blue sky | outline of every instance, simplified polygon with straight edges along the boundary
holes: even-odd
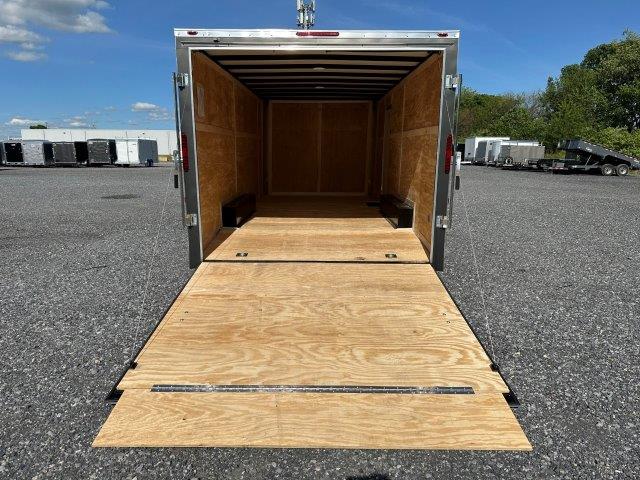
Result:
[[[172,28],[177,27],[212,28],[295,28],[295,1],[206,0],[157,1],[129,0],[0,0],[0,137],[15,135],[31,121],[42,121],[56,127],[141,128],[172,128],[172,95],[170,76],[175,64]],[[579,62],[589,47],[620,37],[626,28],[640,32],[640,11],[637,0],[494,1],[460,0],[455,2],[380,0],[318,0],[317,29],[461,29],[460,69],[466,85],[482,92],[530,91],[543,88],[549,75],[557,75],[563,65]]]

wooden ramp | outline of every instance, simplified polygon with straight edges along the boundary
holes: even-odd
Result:
[[[527,450],[531,448],[503,395],[509,391],[430,265],[420,261],[417,255],[410,262],[317,261],[324,251],[308,250],[308,262],[277,261],[256,244],[255,255],[264,254],[264,260],[221,261],[214,250],[215,261],[203,263],[175,302],[117,387],[124,392],[93,444],[98,447],[162,447],[173,446],[377,448],[412,449],[488,449]],[[282,232],[281,223],[292,217],[258,217],[232,234],[229,239],[243,231]],[[305,220],[333,225],[345,232],[353,222],[330,216],[311,218]],[[392,228],[379,223],[375,209],[370,217],[353,217],[359,222],[371,221],[372,229]],[[370,242],[372,254],[386,249]],[[332,258],[339,258],[340,243],[336,242]],[[356,244],[351,253],[361,256]],[[306,229],[297,221],[298,233]]]

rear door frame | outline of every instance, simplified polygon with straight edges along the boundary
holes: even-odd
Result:
[[[191,268],[196,268],[204,259],[200,218],[197,150],[196,145],[191,55],[193,51],[214,50],[290,50],[292,46],[299,50],[321,50],[325,49],[363,51],[369,50],[414,51],[439,51],[443,56],[439,135],[433,206],[431,246],[429,254],[431,263],[435,270],[442,270],[444,266],[444,252],[446,228],[437,219],[447,217],[448,203],[454,199],[450,193],[451,177],[455,176],[455,166],[452,162],[449,174],[445,173],[446,144],[449,133],[455,138],[457,92],[444,87],[448,75],[456,77],[459,35],[459,31],[431,31],[419,32],[381,31],[340,31],[340,37],[299,37],[296,30],[195,30],[175,29],[176,40],[177,74],[185,74],[189,80],[188,85],[178,90],[178,107],[181,113],[179,121],[179,133],[186,136],[189,155],[189,170],[184,172],[184,194],[186,214],[196,219],[196,225],[188,226],[189,250],[189,263]]]

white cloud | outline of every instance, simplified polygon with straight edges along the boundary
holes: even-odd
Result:
[[[16,61],[25,62],[31,62],[45,59],[47,56],[46,54],[37,52],[30,50],[24,50],[20,51],[10,51],[6,53],[6,56]]]
[[[0,43],[26,44],[31,45],[44,42],[46,39],[36,33],[24,28],[13,25],[0,25]]]
[[[77,33],[107,33],[112,31],[106,23],[105,17],[96,11],[111,7],[108,2],[101,0],[0,0],[0,43],[15,44],[21,47],[20,51],[7,53],[8,57],[20,61],[32,61],[46,58],[46,54],[37,54],[32,51],[40,49],[47,39],[33,30],[31,26],[37,26],[55,30]]]
[[[110,28],[106,24],[104,16],[97,12],[110,6],[107,2],[99,0],[0,0],[0,16],[7,25],[19,25],[34,24],[57,30],[85,33],[89,32],[100,33],[111,32]]]
[[[39,120],[33,120],[25,118],[17,117],[12,118],[12,119],[5,123],[5,125],[10,126],[27,126],[31,125],[45,123]]]
[[[151,103],[145,102],[136,102],[130,107],[133,112],[143,113],[147,113],[147,119],[151,121],[166,121],[171,119],[172,117],[169,113],[168,109]]]
[[[80,121],[73,121],[69,123],[69,126],[77,128],[84,127],[88,127],[88,125],[86,122]]]
[[[155,112],[150,112],[148,116],[149,119],[155,121],[166,121],[171,119],[172,117],[171,116],[166,109],[161,111]]]
[[[131,109],[135,112],[139,112],[156,111],[161,110],[162,107],[159,106],[151,103],[143,102],[137,102],[132,105]]]

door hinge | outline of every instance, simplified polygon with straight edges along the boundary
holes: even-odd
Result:
[[[184,226],[189,227],[197,226],[198,224],[197,215],[195,214],[186,214],[184,218]]]
[[[456,90],[459,88],[460,82],[460,75],[446,75],[445,78],[445,88],[452,90]]]
[[[185,73],[177,73],[176,76],[176,83],[179,88],[184,88],[188,86],[189,84],[189,74]]]
[[[440,215],[436,217],[436,227],[438,228],[447,229],[449,225],[449,220],[448,216],[444,216]]]

